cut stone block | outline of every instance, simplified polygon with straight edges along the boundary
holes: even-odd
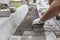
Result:
[[[60,32],[55,32],[55,33],[58,39],[60,36]]]
[[[24,31],[23,36],[45,36],[45,33],[44,32],[40,32],[28,31]]]
[[[22,36],[22,40],[46,40],[46,37],[44,36]]]
[[[0,17],[9,17],[10,15],[10,10],[8,9],[3,9],[1,10],[0,11]]]
[[[16,36],[14,35],[10,37],[9,40],[21,40],[21,36]]]
[[[51,20],[48,20],[49,24],[52,26],[57,26],[57,25],[53,19],[49,19]]]
[[[53,19],[58,26],[60,27],[60,20],[56,20],[55,16]]]
[[[51,31],[55,32],[60,31],[60,30],[59,26],[44,26],[44,30],[47,31]]]
[[[52,32],[45,32],[46,38],[46,40],[57,40],[57,38],[55,34],[53,33],[55,32],[50,31]]]

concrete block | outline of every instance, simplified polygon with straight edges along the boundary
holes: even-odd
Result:
[[[3,9],[1,10],[0,11],[0,17],[9,17],[10,15],[10,10],[8,9]]]
[[[40,32],[28,31],[24,31],[23,36],[45,36],[45,33],[44,32]]]
[[[46,37],[44,36],[22,36],[22,40],[46,40]]]
[[[21,36],[18,36],[12,35],[9,40],[21,40]]]

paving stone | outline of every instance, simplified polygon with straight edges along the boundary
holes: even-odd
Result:
[[[59,36],[60,38],[60,32],[58,32],[56,31],[55,33],[58,39]]]
[[[10,10],[8,9],[3,9],[1,10],[0,11],[0,17],[9,17],[10,15]]]
[[[46,37],[44,36],[24,36],[23,35],[22,40],[46,40]]]
[[[40,32],[28,31],[24,31],[23,36],[45,36],[45,32]]]
[[[8,39],[11,40],[21,40],[21,36],[17,36],[13,35]]]
[[[53,19],[56,24],[60,27],[60,20],[56,20],[55,16]]]
[[[44,30],[43,26],[39,25],[33,25],[33,31],[40,32],[44,32]]]
[[[58,26],[57,25],[52,18],[49,20],[48,19],[49,24],[54,26]]]
[[[53,33],[55,32],[50,31],[52,32],[45,32],[46,38],[46,40],[57,40],[57,38],[55,34]]]
[[[44,26],[45,31],[51,31],[55,32],[56,31],[60,31],[60,30],[59,26]]]

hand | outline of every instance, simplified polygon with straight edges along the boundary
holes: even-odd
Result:
[[[57,39],[60,40],[60,38]]]

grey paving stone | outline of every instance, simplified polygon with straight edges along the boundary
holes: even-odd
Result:
[[[21,36],[17,36],[13,35],[8,39],[11,40],[21,40]]]
[[[33,31],[38,32],[44,32],[44,30],[43,26],[37,25],[33,25]]]
[[[24,36],[23,35],[22,40],[46,40],[46,37],[44,36]]]
[[[45,32],[46,38],[46,40],[57,40],[57,38],[53,31],[49,32]]]
[[[24,31],[23,36],[45,36],[45,32],[40,32],[28,31]]]
[[[0,17],[9,17],[10,15],[10,10],[8,9],[3,9],[1,10],[0,11]]]
[[[56,38],[60,37],[60,32],[57,32],[56,30],[55,35],[58,37]]]
[[[52,19],[48,20],[49,24],[52,26],[57,26],[57,25],[53,19],[51,18]]]
[[[60,27],[60,20],[56,20],[55,16],[53,19],[56,24]]]
[[[44,30],[47,31],[55,31],[53,32],[57,31],[60,31],[60,30],[59,26],[44,26]]]

